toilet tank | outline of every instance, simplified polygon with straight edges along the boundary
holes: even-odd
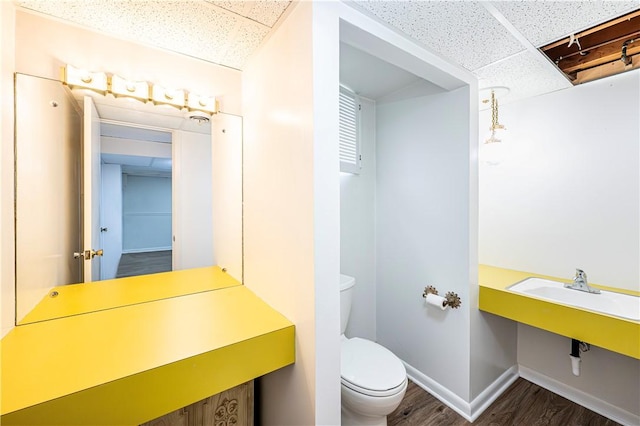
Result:
[[[355,278],[350,276],[340,274],[340,314],[341,334],[344,334],[348,323],[352,302],[353,287],[355,284]]]

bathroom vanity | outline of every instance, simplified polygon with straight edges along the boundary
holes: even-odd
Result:
[[[182,282],[186,288],[206,276],[209,282],[198,292],[116,305],[100,305],[104,301],[94,300],[100,310],[80,312],[70,296],[66,308],[57,307],[59,315],[68,309],[68,315],[17,326],[2,339],[1,357],[2,369],[1,421],[3,425],[139,425],[176,411],[183,412],[208,404],[221,412],[231,410],[231,400],[249,399],[252,380],[294,362],[294,325],[248,289],[215,267],[198,270],[180,271],[113,281],[121,302],[134,301],[141,293],[152,292],[153,283],[158,284],[158,296],[166,295],[170,285],[162,280]],[[220,393],[234,388],[243,390],[245,397]]]
[[[564,336],[586,342],[640,360],[640,321],[604,313],[589,309],[572,306],[568,303],[556,302],[533,296],[529,296],[509,289],[515,284],[531,277],[535,277],[558,282],[571,282],[559,278],[546,276],[539,274],[510,270],[480,264],[479,271],[480,292],[479,297],[479,308],[484,311]],[[601,289],[630,294],[634,297],[639,296],[630,292],[625,292],[615,289],[609,289],[603,286],[595,286]],[[566,289],[570,292],[576,291],[575,298],[586,296],[578,291]],[[594,294],[587,296],[598,297]]]

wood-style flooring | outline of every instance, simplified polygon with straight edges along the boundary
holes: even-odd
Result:
[[[117,271],[116,278],[135,276],[170,271],[172,270],[172,250],[160,251],[122,254]]]
[[[561,426],[614,426],[619,424],[519,377],[490,407],[489,406],[473,424],[469,422],[434,397],[412,382],[410,382],[404,399],[398,408],[387,418],[388,426],[400,425],[405,426],[429,425],[454,426],[470,425],[477,426],[534,426],[538,425]]]

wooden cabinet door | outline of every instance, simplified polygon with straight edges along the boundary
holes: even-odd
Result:
[[[139,426],[253,426],[254,383],[251,381],[202,400],[153,420]]]
[[[141,426],[189,426],[189,414],[184,407],[181,409],[177,410],[158,418],[140,425]]]
[[[203,421],[202,425],[228,426],[243,425],[249,426],[253,425],[253,381],[251,381],[205,399],[202,406]]]

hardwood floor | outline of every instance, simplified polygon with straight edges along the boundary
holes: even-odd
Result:
[[[172,271],[172,250],[160,251],[122,254],[118,267],[116,278],[135,276],[154,273]]]
[[[404,399],[398,409],[388,416],[388,426],[400,425],[405,426],[430,425],[453,426],[471,425],[476,426],[533,426],[537,425],[562,426],[614,426],[619,424],[519,377],[473,424],[467,421],[455,412],[415,384],[410,382]]]

